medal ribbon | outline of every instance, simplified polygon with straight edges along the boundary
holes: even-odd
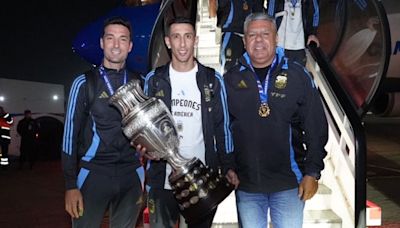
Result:
[[[292,16],[294,16],[296,5],[298,0],[291,0],[291,3],[293,7],[290,9],[292,14]]]
[[[277,57],[275,56],[270,68],[267,73],[266,77],[264,81],[264,87],[262,84],[257,74],[255,73],[254,73],[257,84],[258,87],[261,104],[268,104],[268,92],[270,75],[275,69],[277,61]],[[254,72],[255,72],[252,66],[251,67],[253,71]]]
[[[106,72],[103,66],[100,66],[99,71],[100,74],[103,78],[105,82],[107,87],[110,94],[111,95],[115,94],[114,93],[114,89],[113,89],[111,84],[109,80]],[[127,73],[125,69],[124,74],[123,84],[124,86],[127,82]]]

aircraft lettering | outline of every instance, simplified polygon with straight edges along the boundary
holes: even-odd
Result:
[[[400,41],[397,41],[395,45],[395,46],[394,50],[393,55],[396,55],[399,50],[400,52]]]

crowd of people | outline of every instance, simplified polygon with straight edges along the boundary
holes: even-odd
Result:
[[[173,171],[169,164],[150,155],[144,145],[132,145],[121,129],[121,115],[117,109],[109,105],[108,100],[118,88],[133,79],[140,81],[147,96],[160,98],[171,112],[179,137],[179,153],[186,158],[196,157],[209,167],[221,167],[227,180],[235,189],[239,225],[244,228],[265,227],[270,222],[276,227],[302,227],[304,203],[313,197],[318,188],[318,181],[324,166],[323,160],[326,155],[324,147],[327,141],[327,123],[322,104],[312,77],[305,67],[304,49],[311,42],[319,43],[316,34],[317,21],[310,22],[307,10],[311,2],[315,12],[312,18],[318,18],[316,1],[302,1],[291,0],[273,1],[228,1],[218,0],[218,7],[209,7],[218,10],[219,23],[224,33],[221,44],[221,60],[225,67],[224,76],[200,63],[194,55],[198,40],[193,20],[183,17],[176,17],[168,21],[164,40],[171,56],[171,61],[151,71],[145,76],[129,72],[126,68],[126,58],[133,48],[131,23],[120,17],[109,18],[105,21],[102,34],[99,40],[104,55],[102,64],[77,77],[72,84],[65,119],[62,161],[66,187],[65,200],[65,209],[71,215],[73,227],[99,227],[104,215],[108,211],[110,227],[133,227],[144,204],[149,208],[151,228],[175,227],[180,217],[180,209],[167,178]],[[211,227],[216,208],[199,221],[187,223],[188,227]],[[302,141],[307,147],[300,159],[296,159],[295,141]],[[280,39],[282,24],[296,32]],[[282,10],[286,13],[278,26],[275,21],[275,15]],[[292,140],[294,128],[301,128],[300,140]],[[302,42],[289,46],[295,40]],[[191,102],[172,102],[177,100],[183,100]],[[268,212],[272,220],[268,222]],[[148,194],[145,200],[144,191]]]

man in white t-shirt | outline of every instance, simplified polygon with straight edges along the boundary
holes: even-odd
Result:
[[[175,18],[170,23],[165,34],[165,42],[171,53],[171,62],[152,71],[146,76],[144,90],[147,95],[159,98],[169,107],[175,122],[179,137],[179,153],[184,157],[188,158],[197,157],[205,164],[213,168],[221,167],[229,182],[237,187],[239,182],[234,170],[233,147],[229,124],[229,117],[227,108],[225,87],[221,76],[213,69],[203,66],[194,57],[194,49],[198,42],[193,21],[185,18]],[[174,197],[167,178],[172,171],[170,166],[164,161],[150,160],[147,171],[147,183],[149,191],[148,198],[148,206],[150,214],[150,227],[155,228],[163,228],[174,227],[179,218],[179,209],[178,204]],[[216,208],[198,222],[188,224],[189,228],[197,227],[206,228],[211,227]],[[146,150],[141,150],[142,155]]]

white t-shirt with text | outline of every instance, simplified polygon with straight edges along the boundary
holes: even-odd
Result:
[[[196,157],[202,161],[205,165],[205,148],[203,134],[201,108],[201,94],[197,85],[196,76],[198,70],[197,63],[194,68],[187,72],[179,72],[173,69],[172,65],[170,65],[169,70],[171,85],[171,112],[175,122],[179,140],[179,153],[184,157],[189,159]],[[171,189],[168,178],[172,170],[171,166],[167,163],[166,172],[166,178],[164,186],[165,189]]]

